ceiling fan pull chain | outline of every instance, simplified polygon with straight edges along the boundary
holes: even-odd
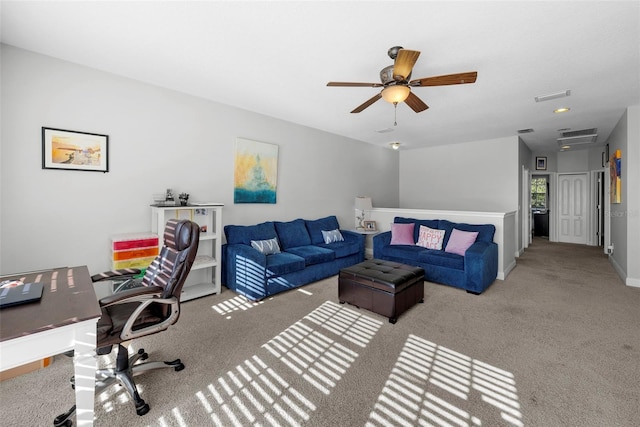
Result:
[[[394,102],[394,126],[397,126],[397,102]]]

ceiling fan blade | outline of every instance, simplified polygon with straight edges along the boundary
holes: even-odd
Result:
[[[404,49],[400,49],[395,60],[393,74],[394,80],[407,80],[420,54],[419,51],[408,50]]]
[[[411,92],[410,92],[405,102],[411,109],[417,113],[421,112],[429,108],[421,99]]]
[[[362,111],[374,103],[381,98],[381,94],[379,93],[374,96],[350,112],[353,113],[358,113]]]
[[[477,72],[469,72],[445,75],[424,78],[420,79],[416,79],[409,82],[410,86],[434,86],[449,85],[462,84],[475,83],[477,76]]]
[[[340,87],[379,87],[384,86],[380,83],[371,83],[349,82],[330,82],[326,84],[328,85],[326,86]]]

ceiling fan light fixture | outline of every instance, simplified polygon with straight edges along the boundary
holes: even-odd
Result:
[[[384,88],[381,93],[382,98],[386,101],[390,103],[395,104],[405,101],[409,95],[411,89],[407,86],[401,85],[392,85]]]

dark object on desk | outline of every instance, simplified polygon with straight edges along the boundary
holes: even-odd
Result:
[[[97,370],[96,396],[114,384],[120,384],[126,389],[133,401],[138,415],[144,415],[150,410],[149,406],[139,395],[133,378],[140,373],[159,368],[173,368],[176,372],[185,368],[180,359],[168,362],[137,362],[147,360],[148,354],[141,348],[136,354],[130,355],[122,342],[166,330],[178,320],[180,312],[180,296],[183,285],[196,257],[199,241],[199,225],[191,221],[172,219],[167,222],[164,234],[164,245],[156,258],[147,269],[140,286],[129,289],[125,289],[100,299],[102,314],[97,326],[97,353],[102,355],[111,353],[113,345],[119,346],[115,368]],[[125,279],[134,277],[140,271],[126,269],[93,276],[92,281],[97,282],[105,280]],[[75,406],[54,420],[54,426],[71,426],[71,418],[75,412]]]
[[[27,283],[20,285],[0,288],[0,308],[3,308],[28,303],[33,302],[37,302],[41,300],[44,288],[43,283]]]

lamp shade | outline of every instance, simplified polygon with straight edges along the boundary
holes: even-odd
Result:
[[[399,85],[393,85],[387,87],[382,90],[381,95],[384,100],[388,102],[393,104],[403,102],[409,96],[410,90],[409,86]]]
[[[355,200],[355,209],[363,211],[366,210],[371,210],[372,208],[372,202],[370,197],[358,196]]]

